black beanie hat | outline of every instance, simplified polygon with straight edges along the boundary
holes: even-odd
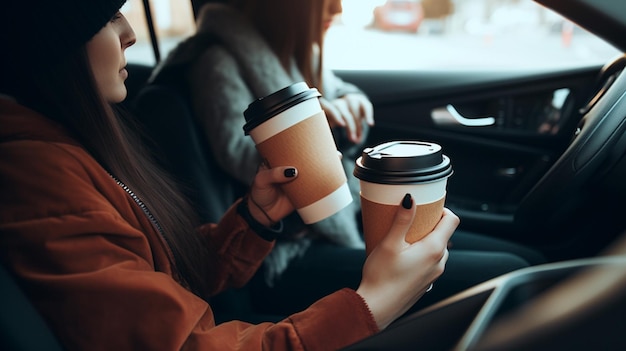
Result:
[[[0,56],[1,70],[22,69],[28,69],[28,65],[51,65],[88,42],[94,35],[101,30],[127,0],[8,0],[1,5],[4,16],[0,24],[0,42],[4,47]]]

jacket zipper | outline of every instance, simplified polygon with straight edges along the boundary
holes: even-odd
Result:
[[[116,177],[109,173],[109,175],[126,193],[130,195],[137,205],[139,206],[150,221],[157,230],[165,245],[165,249],[172,261],[171,264],[172,271],[174,276],[178,278],[179,283],[186,288],[190,290],[190,286],[186,280],[183,276],[178,270],[176,263],[176,257],[171,249],[171,245],[169,241],[165,235],[163,230],[161,226],[155,217],[151,213],[146,205],[129,187]]]
[[[109,174],[114,181],[127,193],[128,193],[135,202],[141,209],[158,231],[169,247],[169,242],[165,236],[162,228],[159,223],[149,210],[145,204],[129,187],[116,177],[110,174]]]

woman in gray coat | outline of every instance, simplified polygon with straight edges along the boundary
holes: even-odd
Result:
[[[187,74],[194,112],[207,135],[208,145],[218,163],[225,171],[244,184],[251,184],[260,158],[252,139],[244,134],[242,129],[245,122],[243,112],[252,101],[270,94],[295,82],[306,81],[309,86],[316,87],[323,95],[320,101],[335,135],[354,200],[352,204],[338,213],[320,222],[306,226],[296,219],[291,222],[291,230],[301,233],[299,240],[282,241],[266,261],[265,267],[267,283],[271,284],[286,268],[290,260],[303,254],[315,236],[344,247],[362,249],[364,245],[359,228],[359,184],[352,174],[356,154],[363,148],[369,126],[373,125],[373,108],[367,97],[355,86],[341,80],[322,65],[323,35],[341,9],[341,1],[297,1],[284,0],[262,1],[240,1],[233,6],[218,4],[206,4],[199,13],[197,33],[212,36],[215,41],[204,50],[194,62]],[[318,14],[319,22],[310,14]]]

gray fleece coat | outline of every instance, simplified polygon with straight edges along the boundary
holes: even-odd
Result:
[[[237,10],[223,4],[208,4],[203,7],[199,16],[197,33],[176,48],[160,66],[154,74],[173,65],[187,65],[186,78],[195,116],[204,130],[211,149],[219,165],[230,175],[245,184],[251,184],[261,160],[252,139],[243,132],[245,121],[243,113],[251,102],[304,79],[296,68],[286,71],[261,35]],[[287,225],[286,230],[291,231],[292,239],[280,239],[264,264],[267,282],[271,284],[287,267],[290,260],[304,253],[315,237],[321,236],[339,245],[360,248],[364,246],[358,227],[357,220],[360,207],[359,184],[352,174],[354,166],[354,157],[363,147],[341,139],[337,132],[335,138],[344,156],[342,160],[353,196],[354,203],[333,216],[312,225],[296,224]],[[349,93],[362,93],[357,87],[342,80],[328,70],[323,72],[324,98],[331,100]]]

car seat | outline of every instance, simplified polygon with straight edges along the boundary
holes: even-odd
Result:
[[[3,265],[0,265],[0,311],[0,350],[33,351],[60,351],[63,349],[55,336],[43,318],[34,307],[18,285],[13,277]]]

